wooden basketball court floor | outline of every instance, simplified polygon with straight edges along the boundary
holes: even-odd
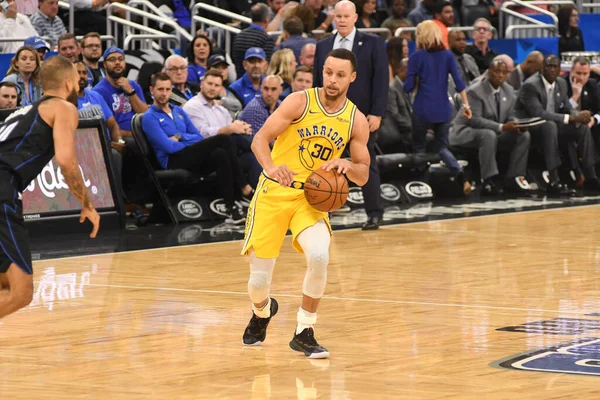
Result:
[[[499,368],[495,362],[520,353],[597,334],[592,328],[599,317],[586,315],[600,312],[600,209],[598,205],[393,226],[370,232],[355,230],[334,233],[327,289],[321,304],[316,332],[318,340],[332,352],[329,360],[308,360],[288,348],[295,322],[305,268],[303,256],[294,252],[288,237],[274,273],[272,294],[281,305],[269,328],[266,342],[259,348],[243,348],[240,338],[251,314],[247,293],[248,265],[238,254],[241,242],[233,242],[89,256],[35,262],[35,293],[32,305],[0,321],[0,398],[5,399],[375,399],[506,399],[510,398],[577,399],[599,398],[599,377],[572,374],[522,371]],[[593,330],[518,331],[500,331],[496,329],[565,317]]]

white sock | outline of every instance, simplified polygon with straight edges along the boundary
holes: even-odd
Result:
[[[297,316],[297,323],[296,334],[300,334],[303,330],[309,328],[313,328],[316,323],[317,317],[317,313],[312,313],[305,310],[300,307]]]
[[[252,303],[252,308],[255,315],[260,318],[269,318],[271,315],[270,307],[271,303],[271,298],[269,297],[267,302],[266,303],[262,308],[258,308],[253,304]]]

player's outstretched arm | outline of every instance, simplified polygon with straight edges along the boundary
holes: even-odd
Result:
[[[52,107],[54,112],[55,118],[53,118],[53,134],[55,150],[55,156],[70,191],[83,206],[81,211],[80,222],[88,218],[93,225],[93,230],[90,237],[95,238],[99,228],[100,218],[98,214],[91,203],[84,183],[76,156],[75,141],[74,135],[78,124],[78,113],[76,108],[71,104],[64,101],[52,101]]]
[[[285,165],[279,166],[275,165],[272,159],[269,144],[279,136],[290,124],[293,121],[300,117],[305,109],[307,100],[305,91],[290,94],[267,120],[260,130],[258,131],[253,139],[251,148],[260,164],[268,176],[276,180],[283,186],[289,186],[293,181],[293,177],[296,173],[292,171]]]
[[[351,161],[344,159],[333,159],[323,164],[321,168],[329,171],[335,168],[340,174],[345,174],[348,178],[359,186],[363,186],[368,181],[369,173],[370,158],[367,146],[370,132],[368,120],[358,109],[355,114],[350,143],[349,142],[350,149]]]

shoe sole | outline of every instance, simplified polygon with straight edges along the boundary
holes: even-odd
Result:
[[[277,314],[278,310],[278,303],[275,299],[271,298],[273,311],[272,309],[270,318],[274,317]],[[246,346],[252,347],[253,346],[257,346],[261,345],[264,341],[258,341],[254,343],[248,344],[246,343],[242,340],[243,345]],[[266,332],[265,334],[265,340],[266,338]]]
[[[294,340],[292,340],[289,345],[292,350],[303,353],[306,357],[306,358],[313,359],[323,359],[328,358],[330,354],[329,353],[328,351],[316,353],[312,353],[306,352],[303,348],[296,344]]]

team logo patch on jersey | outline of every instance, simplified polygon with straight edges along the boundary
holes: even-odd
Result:
[[[507,359],[499,360],[489,364],[493,366],[508,369],[527,371],[575,374],[579,375],[600,376],[600,338],[594,337],[582,338],[511,356]]]
[[[298,154],[300,162],[304,168],[311,171],[320,166],[322,163],[331,159],[333,152],[333,144],[327,139],[320,137],[316,137],[314,138],[302,139],[300,144],[298,147]]]

